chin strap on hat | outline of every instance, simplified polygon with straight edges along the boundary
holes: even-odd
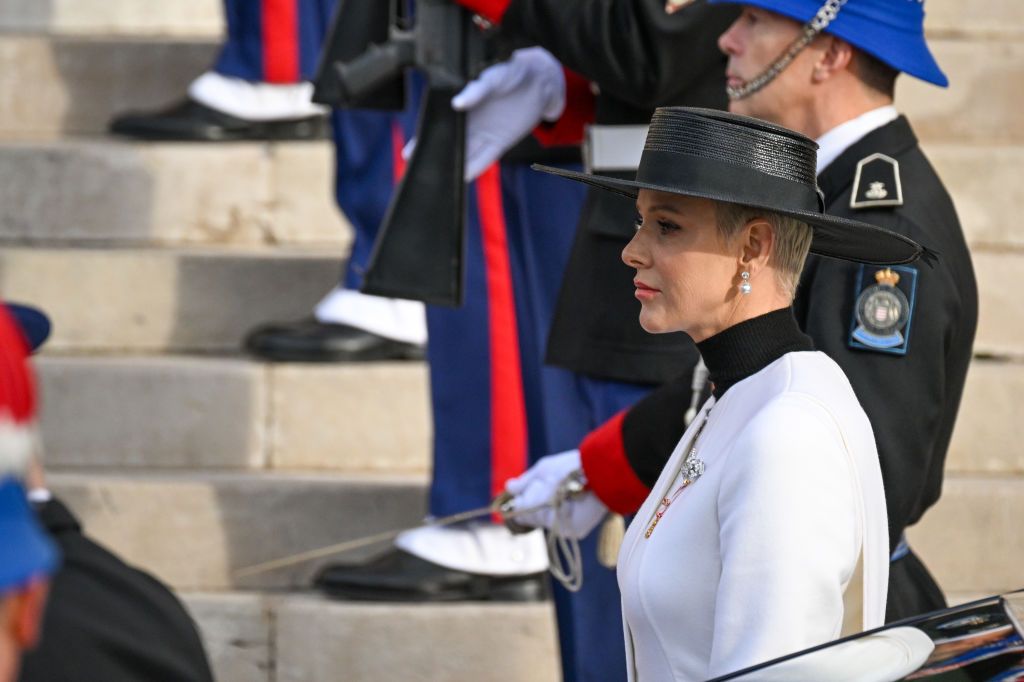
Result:
[[[751,80],[738,87],[727,86],[726,91],[730,100],[741,100],[759,91],[775,79],[815,37],[827,28],[835,19],[847,0],[827,0],[814,16],[803,27],[800,35],[786,50],[781,56],[760,74]]]

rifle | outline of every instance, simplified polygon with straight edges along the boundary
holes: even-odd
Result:
[[[504,45],[493,28],[450,0],[416,0],[414,12],[410,12],[407,0],[340,0],[321,58],[313,100],[331,106],[402,110],[406,104],[407,72],[412,67],[424,72],[427,82],[417,123],[416,146],[403,177],[392,196],[361,286],[364,293],[459,307],[463,298],[465,235],[465,188],[464,175],[466,114],[452,110],[450,100],[490,63],[511,53],[511,45]]]

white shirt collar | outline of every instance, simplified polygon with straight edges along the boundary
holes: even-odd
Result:
[[[899,113],[893,105],[887,105],[869,111],[830,130],[817,139],[819,147],[817,158],[817,174],[821,174],[829,165],[852,145],[874,130],[898,118]]]

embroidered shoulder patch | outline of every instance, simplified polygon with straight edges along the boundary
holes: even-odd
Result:
[[[854,311],[848,343],[851,348],[901,355],[906,355],[909,348],[909,338],[916,300],[917,269],[906,266],[891,266],[861,265],[858,274],[854,291],[855,299]]]
[[[890,206],[901,206],[903,202],[902,188],[898,161],[884,154],[876,153],[862,159],[857,165],[850,202],[850,209],[861,209]]]

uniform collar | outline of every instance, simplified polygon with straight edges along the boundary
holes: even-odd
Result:
[[[734,384],[758,372],[788,352],[813,350],[812,340],[802,332],[796,322],[792,309],[787,307],[739,323],[697,344],[698,349],[708,369],[715,397],[719,398]]]
[[[826,206],[831,205],[853,181],[857,164],[872,153],[881,152],[894,157],[917,145],[917,139],[905,116],[900,115],[890,122],[872,130],[850,145],[818,175],[818,184],[825,197]]]
[[[857,117],[839,125],[822,135],[817,141],[819,148],[817,158],[817,174],[819,175],[849,147],[872,131],[885,125],[898,118],[899,114],[895,107],[891,105],[887,105],[866,112]]]

